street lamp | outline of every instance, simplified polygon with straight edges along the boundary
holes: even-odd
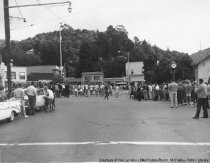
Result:
[[[60,73],[62,77],[62,68],[63,70],[62,65],[62,37],[61,33],[62,27],[62,23],[60,23],[59,33],[59,37],[60,51]]]
[[[129,72],[130,72],[130,66],[129,63],[131,63],[129,62],[130,61],[130,52],[118,51],[118,53],[125,53],[127,56],[128,71],[126,73],[126,78],[128,76],[128,86],[130,86],[130,76],[129,76]],[[126,66],[125,66],[125,69],[126,69]],[[127,73],[128,72],[128,73]]]
[[[176,62],[172,60],[170,64],[170,68],[172,73],[172,80],[175,80],[175,76],[177,65],[177,63]]]

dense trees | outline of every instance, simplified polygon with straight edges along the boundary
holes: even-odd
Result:
[[[134,37],[133,41],[128,38],[128,33],[122,24],[115,27],[110,25],[105,32],[84,30],[74,29],[66,24],[62,26],[62,44],[63,64],[65,65],[67,77],[79,77],[83,71],[99,71],[103,70],[105,77],[120,77],[125,75],[125,64],[128,59],[126,53],[119,53],[117,51],[130,52],[130,62],[139,61],[144,61],[144,67],[145,79],[148,81],[159,82],[171,80],[171,75],[169,67],[170,60],[175,60],[178,64],[176,76],[176,79],[189,79],[193,78],[193,69],[191,65],[192,61],[191,57],[187,54],[168,50],[165,51],[155,46],[150,45],[146,40],[141,40],[137,37]],[[29,65],[52,65],[60,63],[59,56],[59,31],[52,32],[39,34],[32,38],[12,43],[12,52],[14,61],[14,65],[26,66]],[[27,54],[26,52],[31,49],[34,49],[34,54]],[[3,55],[3,60],[5,60],[7,56]],[[0,49],[0,53],[4,53],[2,49]]]

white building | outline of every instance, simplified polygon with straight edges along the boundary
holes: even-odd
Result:
[[[27,80],[27,69],[26,67],[22,67],[12,66],[11,69],[11,78],[12,82],[26,82]],[[0,74],[2,78],[3,83],[5,84],[7,81],[7,66],[4,66],[6,65],[2,62],[0,66]]]
[[[143,62],[127,62],[126,65],[126,77],[129,82],[143,82],[144,80],[144,75],[143,70],[144,72],[143,65],[144,67]]]
[[[104,77],[104,76],[103,72],[83,72],[82,75],[82,79],[81,77],[82,83],[103,83]]]
[[[197,82],[199,78],[201,78],[205,81],[203,82],[207,82],[210,76],[210,48],[203,50],[198,52],[191,55],[192,60],[193,58],[193,62],[192,66],[193,65],[195,69],[195,79]]]

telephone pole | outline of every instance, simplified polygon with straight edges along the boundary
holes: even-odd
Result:
[[[9,10],[10,8],[27,7],[36,6],[49,5],[66,4],[66,3],[69,4],[68,11],[71,12],[71,2],[69,1],[61,2],[47,3],[37,4],[21,5],[13,6],[9,6],[9,0],[3,0],[4,2],[4,14],[5,30],[5,42],[6,46],[5,49],[6,57],[7,71],[8,87],[8,97],[10,97],[11,93],[11,62],[11,55],[10,38],[10,22],[9,18],[10,18],[9,14]]]
[[[5,43],[6,45],[5,50],[6,56],[7,60],[6,58],[7,70],[8,88],[8,95],[10,99],[11,91],[11,67],[10,63],[11,57],[10,39],[10,29],[9,14],[9,7],[8,9],[9,4],[9,0],[4,0],[4,14],[5,30]]]

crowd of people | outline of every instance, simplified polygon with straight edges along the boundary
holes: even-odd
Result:
[[[199,79],[199,83],[187,80],[167,83],[167,82],[161,84],[141,83],[142,84],[131,83],[131,86],[129,88],[130,99],[134,99],[139,101],[143,100],[166,101],[170,101],[170,108],[178,108],[178,106],[189,105],[193,106],[197,106],[197,110],[196,114],[194,118],[198,119],[202,105],[204,112],[203,118],[208,118],[207,108],[209,108],[210,98],[210,83],[204,83],[202,79]],[[13,90],[16,98],[23,98],[22,89],[26,89],[27,94],[29,101],[32,113],[30,114],[34,115],[34,106],[36,94],[36,89],[43,88],[50,98],[70,97],[72,95],[79,97],[88,97],[93,96],[100,97],[104,97],[104,99],[109,99],[109,96],[115,95],[116,98],[119,97],[119,93],[120,87],[116,85],[112,85],[107,83],[95,84],[83,84],[53,83],[34,82],[30,83],[26,83],[25,85],[17,84],[13,85]],[[27,117],[25,111],[24,112],[24,116]]]
[[[178,106],[188,105],[197,106],[197,112],[194,118],[196,119],[199,118],[199,114],[202,106],[204,113],[203,117],[206,118],[208,117],[207,108],[209,108],[210,100],[210,81],[207,83],[203,83],[203,79],[199,79],[199,83],[198,83],[194,81],[192,82],[188,80],[180,81],[177,82],[173,81],[171,83],[153,84],[149,83],[147,84],[145,83],[136,85],[132,84],[130,90],[130,97],[131,99],[135,99],[139,101],[143,100],[166,101],[170,101],[171,105],[169,106],[172,108],[178,108]]]
[[[28,115],[34,115],[35,113],[36,101],[37,93],[37,89],[43,88],[44,97],[45,101],[45,111],[48,110],[48,106],[50,102],[54,102],[54,100],[55,96],[53,91],[52,90],[52,84],[48,83],[36,82],[29,82],[24,84],[18,83],[16,83],[12,85],[12,93],[9,98],[9,96],[7,90],[1,90],[0,93],[0,102],[4,102],[4,101],[13,99],[20,100],[21,106],[21,113],[23,116],[24,117],[28,117]],[[27,96],[29,107],[28,112],[26,115],[25,103],[26,101],[25,96]]]
[[[116,85],[117,86],[114,86],[110,84],[105,83],[97,84],[71,84],[65,83],[67,84],[52,84],[48,87],[54,92],[56,98],[63,97],[68,97],[72,95],[76,96],[77,97],[88,97],[90,96],[103,97],[107,99],[111,95],[112,97],[113,93],[117,98],[119,95],[119,91],[120,87]]]

